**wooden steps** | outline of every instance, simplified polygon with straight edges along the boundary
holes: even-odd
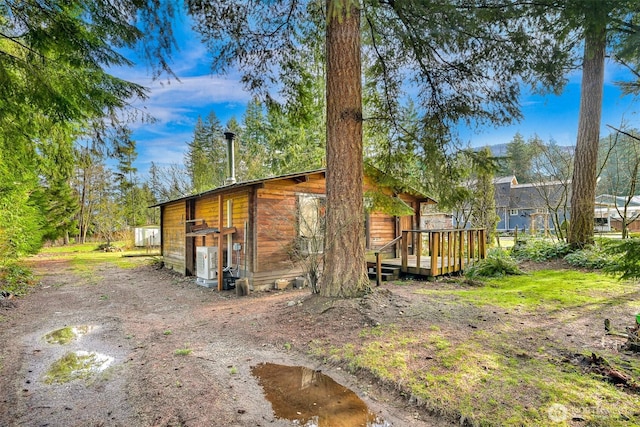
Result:
[[[383,265],[382,270],[380,275],[382,281],[389,281],[398,280],[400,277],[401,268],[393,266],[387,266]],[[368,277],[372,280],[376,280],[376,264],[372,262],[368,262],[367,265]]]

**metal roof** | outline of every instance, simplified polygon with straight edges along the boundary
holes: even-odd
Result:
[[[213,189],[198,193],[158,203],[148,207],[157,207],[166,205],[172,203],[189,200],[209,195],[216,194],[228,191],[260,184],[271,181],[286,179],[293,179],[305,177],[316,174],[326,174],[326,168],[322,168],[313,170],[293,173],[276,176],[268,177],[230,184],[221,186]],[[408,188],[403,192],[427,200],[436,201],[416,190]]]

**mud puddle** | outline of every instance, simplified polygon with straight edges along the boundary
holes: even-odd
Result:
[[[351,390],[341,385],[330,377],[315,370],[299,366],[288,366],[269,363],[263,363],[251,368],[252,374],[257,378],[265,393],[266,397],[271,403],[276,417],[293,421],[297,425],[308,427],[391,427],[391,424],[385,421],[370,411],[366,404]]]
[[[78,350],[68,352],[51,364],[44,378],[44,383],[50,385],[55,383],[62,384],[78,379],[87,379],[95,374],[103,371],[109,367],[114,361],[113,357],[93,351]],[[54,330],[44,335],[44,340],[49,344],[65,346],[87,334],[95,328],[89,325],[82,325],[80,326],[68,326]]]
[[[56,344],[65,345],[69,343],[74,340],[79,338],[91,331],[93,327],[88,325],[83,325],[81,326],[76,326],[72,327],[70,326],[58,329],[48,333],[44,337],[45,341],[50,344]]]
[[[72,381],[76,379],[86,379],[95,374],[103,371],[113,363],[114,358],[97,352],[77,351],[66,353],[63,357],[54,362],[46,374],[44,381],[47,384],[59,383],[60,384]]]

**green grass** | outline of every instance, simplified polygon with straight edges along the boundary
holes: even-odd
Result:
[[[45,247],[41,249],[40,254],[65,254],[70,253],[89,252],[96,251],[100,245],[99,243],[85,243],[83,244],[72,244],[61,246],[57,246]]]
[[[356,340],[342,346],[332,345],[331,339],[310,342],[310,353],[330,363],[345,365],[354,372],[363,370],[371,373],[383,383],[397,388],[417,403],[436,413],[456,419],[465,419],[478,426],[511,426],[572,425],[572,418],[585,420],[578,425],[602,426],[640,426],[640,395],[619,388],[571,363],[562,356],[583,352],[588,358],[592,351],[603,355],[614,366],[630,374],[636,382],[640,381],[640,359],[633,357],[620,357],[600,347],[585,349],[570,348],[555,339],[548,327],[531,322],[521,326],[516,316],[484,329],[469,329],[463,319],[447,316],[446,310],[431,319],[433,324],[420,330],[409,324],[381,325],[360,330]],[[638,285],[620,281],[602,274],[565,270],[561,271],[538,271],[526,276],[516,276],[487,281],[485,286],[459,289],[425,289],[418,292],[428,295],[431,301],[464,313],[466,307],[474,313],[493,312],[496,306],[508,309],[518,307],[517,313],[531,313],[543,318],[555,311],[562,310],[566,319],[583,311],[610,305],[613,309],[632,308],[637,305]],[[567,417],[556,423],[554,417],[559,407]]]
[[[132,257],[129,255],[143,255],[147,251],[136,249],[136,250],[120,252],[105,252],[98,250],[99,244],[93,243],[87,243],[43,248],[37,256],[38,260],[43,258],[67,261],[71,267],[72,271],[84,278],[90,283],[95,283],[99,278],[99,273],[96,273],[98,267],[105,265],[114,265],[120,268],[134,268],[149,261],[149,257]],[[113,246],[120,247],[124,247],[123,242],[116,242]]]
[[[451,343],[443,333],[426,331],[421,337],[412,332],[404,334],[390,328],[384,335],[366,340],[359,345],[348,344],[342,348],[326,347],[326,342],[312,342],[312,352],[326,357],[333,363],[345,363],[352,371],[367,370],[387,384],[394,384],[419,403],[437,413],[471,420],[477,425],[523,426],[551,425],[549,411],[552,405],[560,405],[568,411],[569,418],[580,417],[595,425],[617,426],[640,425],[639,400],[637,395],[627,393],[591,374],[584,374],[580,369],[552,358],[545,354],[531,356],[514,347],[503,337],[493,338],[482,332],[465,342]],[[418,359],[413,348],[420,345],[428,347],[432,354],[427,361]],[[640,360],[635,368],[640,367]]]
[[[192,349],[186,348],[180,348],[182,349],[177,349],[174,351],[174,355],[179,356],[186,356],[192,353]]]
[[[529,275],[517,276],[508,276],[497,279],[486,279],[486,286],[447,291],[424,289],[418,292],[430,295],[453,295],[465,302],[480,306],[491,305],[506,308],[521,307],[528,310],[553,310],[564,309],[582,306],[586,304],[611,304],[613,300],[624,294],[638,291],[638,286],[629,282],[622,282],[614,277],[594,273],[571,270],[540,270]]]

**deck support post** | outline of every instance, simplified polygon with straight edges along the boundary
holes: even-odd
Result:
[[[440,243],[440,233],[431,231],[429,234],[430,236],[430,244],[431,250],[430,248],[431,258],[430,257],[431,264],[431,276],[436,277],[438,274],[438,262]]]
[[[376,262],[376,286],[381,286],[382,276],[381,277],[382,266],[381,256],[380,252],[375,252]]]
[[[421,265],[422,245],[422,233],[421,231],[418,231],[414,232],[414,241],[416,260],[416,264],[419,273],[419,270]]]
[[[401,267],[402,267],[401,271],[406,274],[408,270],[408,231],[404,230],[403,229],[402,234],[401,255],[402,263]]]

